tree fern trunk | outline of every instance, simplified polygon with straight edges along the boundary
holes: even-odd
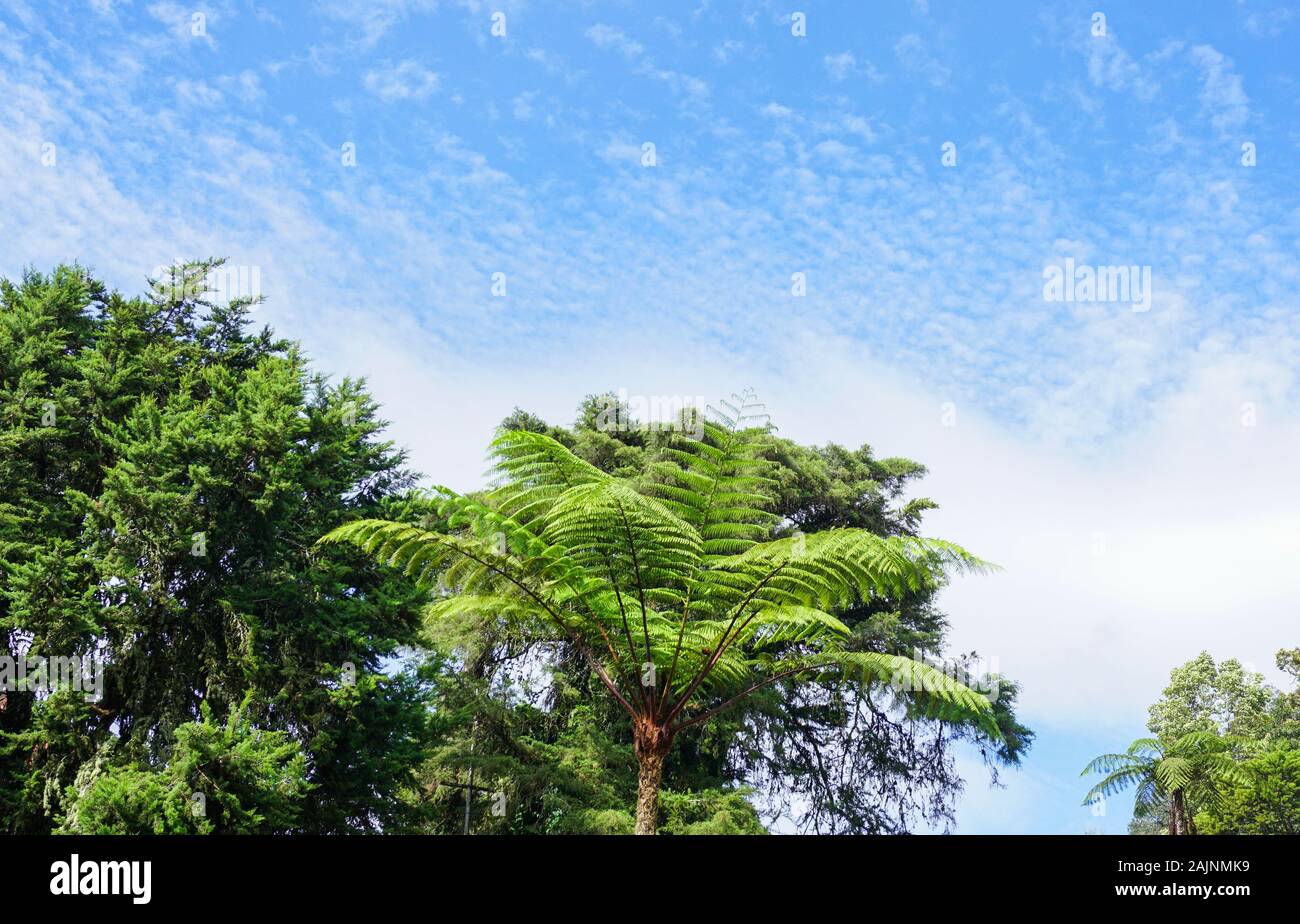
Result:
[[[1170,835],[1182,835],[1186,833],[1186,818],[1183,794],[1181,790],[1175,790],[1172,799],[1170,822]]]
[[[658,813],[658,798],[664,758],[661,754],[650,754],[641,758],[639,766],[638,788],[635,833],[639,835],[646,834],[652,835],[657,833]]]
[[[658,821],[658,798],[665,760],[671,745],[671,739],[664,734],[663,730],[648,723],[636,730],[634,744],[639,766],[635,834],[653,835],[657,833]]]

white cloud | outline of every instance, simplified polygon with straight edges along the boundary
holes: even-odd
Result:
[[[947,84],[951,76],[951,69],[929,53],[919,35],[910,33],[901,37],[894,45],[894,51],[900,63],[908,72],[919,76],[928,81],[932,86],[941,87]]]
[[[366,89],[387,102],[402,100],[418,100],[426,98],[438,88],[439,78],[437,74],[412,60],[404,60],[395,64],[386,64],[379,68],[367,71],[363,77],[363,83]]]
[[[202,81],[179,80],[175,86],[175,92],[180,99],[189,104],[203,106],[216,106],[222,102],[222,94]]]
[[[857,136],[870,143],[876,141],[877,135],[870,122],[863,117],[851,114],[841,116],[834,126],[839,131]]]
[[[827,139],[814,146],[813,151],[837,169],[845,170],[860,169],[862,165],[860,154],[857,149],[835,139]]]
[[[1249,101],[1244,91],[1241,76],[1234,71],[1232,61],[1210,45],[1199,45],[1190,49],[1189,55],[1201,72],[1202,82],[1201,101],[1210,118],[1211,124],[1222,137],[1229,137],[1244,126],[1249,117]]]
[[[830,78],[834,81],[841,81],[849,77],[855,72],[856,62],[854,55],[847,51],[834,55],[826,55],[823,59],[823,64]]]
[[[260,77],[256,72],[250,69],[245,69],[237,75],[222,78],[222,85],[229,88],[242,101],[250,103],[257,102],[265,96]]]
[[[740,41],[732,39],[728,39],[714,46],[711,53],[714,60],[721,64],[726,64],[736,56],[742,53],[745,49],[745,44]]]
[[[1141,68],[1121,46],[1112,32],[1108,32],[1103,36],[1090,35],[1085,39],[1088,50],[1088,72],[1090,80],[1094,85],[1114,91],[1122,91],[1141,78]]]
[[[1154,99],[1160,91],[1160,75],[1169,71],[1175,57],[1183,49],[1183,42],[1175,39],[1167,39],[1155,50],[1144,56],[1141,61],[1134,58],[1121,44],[1113,26],[1108,25],[1107,32],[1099,37],[1084,29],[1076,38],[1086,55],[1089,80],[1095,86],[1118,93],[1132,93],[1138,100],[1147,101]]]
[[[625,166],[630,166],[638,164],[642,155],[642,149],[639,144],[624,140],[613,140],[604,146],[598,152],[602,159],[609,163]]]
[[[1275,38],[1287,30],[1298,14],[1294,8],[1280,6],[1267,10],[1241,8],[1244,14],[1243,25],[1248,33],[1258,38]]]
[[[674,92],[696,101],[702,100],[709,95],[710,89],[706,82],[696,77],[673,70],[657,67],[645,53],[644,47],[618,29],[602,24],[597,24],[587,29],[583,35],[599,47],[616,51],[629,61],[635,62],[635,73],[666,83]]]
[[[419,13],[431,13],[437,9],[437,0],[368,0],[364,3],[353,0],[316,0],[316,8],[328,16],[355,28],[360,32],[360,44],[362,48],[371,48],[397,24]]]
[[[644,47],[639,43],[628,38],[624,33],[617,29],[603,24],[596,24],[585,31],[584,35],[599,47],[616,50],[627,58],[632,59],[640,57],[644,51]]]
[[[841,82],[851,77],[863,77],[873,84],[883,83],[884,77],[870,61],[864,60],[859,61],[857,57],[850,52],[845,51],[838,54],[823,56],[823,67],[832,82]]]
[[[527,91],[516,96],[512,102],[512,110],[515,118],[521,121],[527,121],[531,119],[533,115],[533,102],[537,95],[537,91]]]

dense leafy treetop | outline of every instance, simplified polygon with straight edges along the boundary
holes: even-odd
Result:
[[[97,656],[106,663],[102,700],[15,690],[0,697],[0,825],[8,831],[45,831],[60,823],[92,824],[74,810],[79,797],[126,806],[112,793],[169,791],[182,784],[197,791],[212,769],[201,755],[242,746],[232,739],[200,745],[210,720],[222,728],[246,700],[242,723],[284,735],[280,745],[301,749],[297,759],[268,744],[267,758],[314,790],[298,812],[221,802],[229,816],[323,832],[400,825],[405,811],[396,796],[422,755],[426,711],[420,681],[380,673],[397,648],[417,641],[421,600],[409,584],[341,550],[324,553],[312,547],[318,536],[354,516],[397,509],[397,498],[414,483],[400,452],[378,437],[383,422],[359,381],[328,382],[310,371],[296,347],[250,325],[251,304],[210,305],[199,296],[211,262],[183,266],[145,299],[111,293],[79,266],[0,283],[0,652],[12,656]]]
[[[423,524],[431,514],[398,450],[381,438],[376,406],[358,381],[331,382],[312,372],[296,347],[251,324],[254,303],[210,304],[201,297],[211,260],[179,267],[144,298],[124,297],[76,265],[0,283],[0,640],[10,657],[96,655],[106,664],[103,698],[90,703],[78,692],[0,691],[0,831],[459,831],[466,784],[472,782],[474,830],[629,831],[635,783],[635,755],[589,666],[573,650],[497,619],[422,620],[427,596],[410,581],[342,548],[318,548],[315,540],[345,522],[367,516]],[[983,747],[992,767],[1017,761],[1032,735],[1014,720],[1015,686],[1004,679],[994,711],[999,733],[858,696],[830,677],[784,679],[712,722],[684,730],[665,773],[664,831],[761,831],[753,803],[800,808],[804,827],[833,830],[905,830],[918,820],[943,825],[962,782],[953,771],[952,742],[963,737]],[[876,458],[870,448],[802,447],[769,432],[758,452],[773,502],[750,538],[798,542],[835,527],[864,529],[880,537],[914,537],[929,500],[906,498],[924,468],[906,460]],[[520,410],[502,428],[547,435],[604,475],[628,478],[671,508],[673,434],[637,426],[601,427],[607,395],[584,400],[575,427],[556,427]],[[848,655],[877,657],[941,651],[946,622],[925,582],[833,607]],[[507,790],[509,812],[492,815],[485,799]],[[722,704],[726,693],[704,686],[700,709]],[[709,555],[744,537],[713,534]],[[190,810],[195,793],[206,799],[207,815]]]

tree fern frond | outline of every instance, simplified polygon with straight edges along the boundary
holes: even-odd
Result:
[[[502,512],[524,522],[545,514],[564,491],[579,485],[608,481],[612,477],[577,456],[556,440],[543,434],[520,430],[502,432],[491,444],[491,453],[496,462],[492,471],[504,481],[491,494],[493,502]]]
[[[1125,753],[1123,754],[1105,754],[1093,759],[1080,774],[1081,777],[1094,773],[1109,773],[1119,768],[1135,766],[1132,754]]]
[[[739,554],[716,560],[703,579],[710,602],[731,606],[770,605],[801,605],[828,609],[890,596],[899,596],[941,583],[954,565],[974,571],[988,566],[952,544],[939,545],[910,537],[882,537],[862,529],[837,529],[763,543]]]
[[[1162,804],[1166,796],[1152,777],[1144,777],[1139,781],[1135,796],[1134,816],[1139,818],[1148,816],[1154,812],[1156,808]]]
[[[778,518],[767,510],[771,502],[766,489],[772,482],[765,474],[772,465],[760,458],[758,434],[745,430],[730,430],[710,422],[704,422],[698,439],[677,438],[665,451],[667,461],[652,465],[650,472],[652,478],[648,490],[658,496],[679,517],[693,526],[704,539],[704,553],[709,556],[734,554],[753,545]]]
[[[1089,790],[1083,801],[1084,806],[1090,804],[1099,798],[1112,796],[1134,784],[1139,783],[1148,777],[1147,769],[1140,767],[1134,766],[1118,769],[1111,773]]]
[[[989,568],[956,544],[907,536],[883,537],[861,529],[838,529],[762,542],[777,519],[770,511],[771,464],[762,458],[768,430],[756,426],[752,394],[726,405],[726,417],[703,423],[698,441],[673,433],[644,486],[603,473],[548,436],[524,431],[502,432],[492,444],[499,483],[481,499],[437,488],[438,530],[372,519],[348,523],[320,541],[353,544],[382,564],[400,569],[423,586],[441,588],[425,613],[434,624],[487,620],[572,643],[640,728],[654,728],[670,739],[682,728],[699,723],[761,687],[797,676],[853,682],[869,693],[891,695],[893,709],[973,726],[995,739],[1002,737],[989,699],[936,667],[896,655],[846,650],[849,628],[832,614],[838,608],[938,587],[954,572]]]
[[[1155,777],[1161,788],[1167,791],[1173,791],[1185,788],[1191,780],[1194,772],[1192,761],[1179,757],[1167,757],[1157,762],[1154,769]]]
[[[1126,752],[1130,755],[1139,755],[1144,754],[1153,755],[1163,753],[1163,748],[1158,739],[1152,738],[1140,738],[1133,741]]]

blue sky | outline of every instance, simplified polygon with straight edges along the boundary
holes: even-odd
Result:
[[[928,527],[1003,565],[999,576],[958,581],[945,595],[959,649],[976,648],[1025,685],[1023,711],[1040,736],[1024,770],[990,793],[975,772],[959,815],[960,831],[1123,830],[1124,805],[1097,819],[1079,805],[1078,769],[1095,753],[1135,738],[1170,669],[1203,649],[1268,669],[1274,649],[1294,644],[1300,492],[1291,473],[1300,441],[1297,407],[1300,84],[1294,63],[1300,10],[1281,3],[861,3],[243,2],[0,3],[0,274],[77,259],[128,291],[176,257],[219,255],[259,271],[264,318],[335,374],[367,375],[418,467],[434,481],[472,488],[492,425],[516,404],[565,422],[583,393],[624,387],[632,394],[706,396],[757,387],[784,434],[808,442],[866,443],[930,466],[925,492],[941,502]],[[1044,269],[1066,262],[1148,268],[1150,304],[1045,299]],[[805,13],[806,35],[791,34],[794,11]]]

